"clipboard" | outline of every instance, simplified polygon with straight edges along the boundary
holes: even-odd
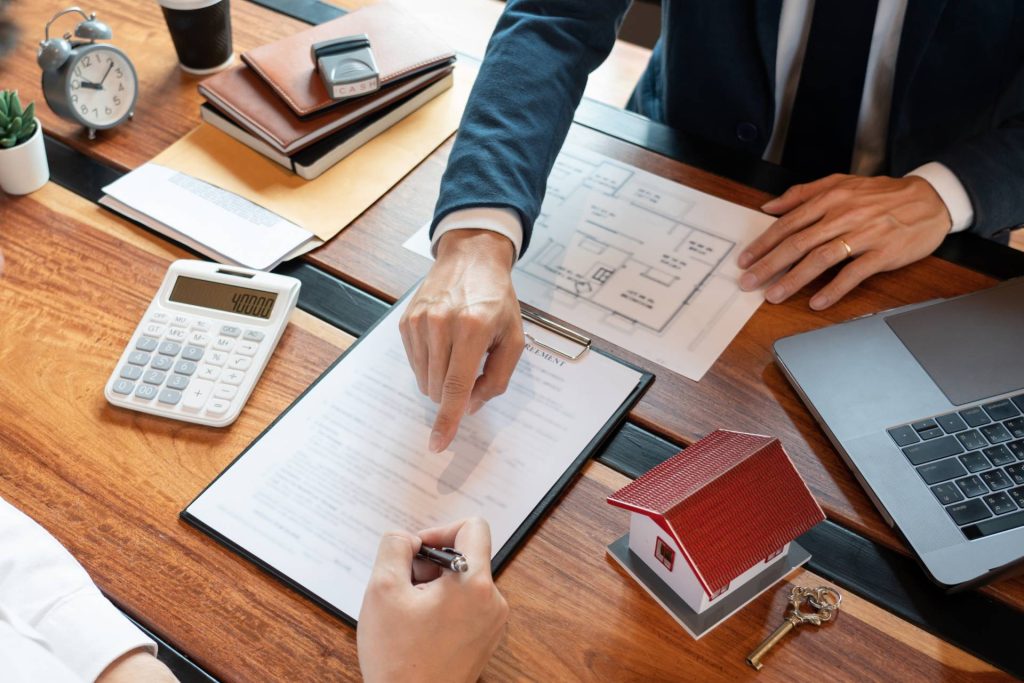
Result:
[[[629,411],[644,394],[654,379],[654,375],[633,364],[592,346],[589,338],[542,315],[538,318],[526,317],[528,321],[543,320],[535,323],[572,343],[581,344],[585,341],[585,350],[575,353],[544,346],[553,353],[568,360],[571,355],[580,360],[586,352],[598,353],[639,373],[639,378],[635,387],[520,524],[493,557],[491,563],[492,572],[496,578],[514,554],[528,539],[532,531],[580,474],[584,466],[624,421]],[[180,518],[231,550],[242,556],[345,623],[355,627],[357,620],[296,580],[193,515],[188,510],[257,444],[327,376],[355,350],[392,313],[393,309],[406,299],[417,289],[418,285],[412,288],[340,356],[287,408],[262,432],[209,484],[180,513]]]

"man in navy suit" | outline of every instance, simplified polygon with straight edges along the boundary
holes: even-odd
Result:
[[[793,187],[761,208],[779,219],[738,257],[744,290],[768,284],[766,300],[780,303],[834,265],[846,264],[808,303],[815,310],[830,306],[872,274],[905,266],[930,254],[950,232],[967,229],[985,236],[998,236],[1024,221],[1024,4],[1016,0],[663,0],[662,34],[629,104],[631,109],[690,134],[790,167],[818,180]],[[444,175],[431,231],[436,263],[402,319],[403,340],[421,390],[441,405],[429,445],[436,452],[448,446],[462,417],[504,391],[523,347],[522,323],[509,269],[526,249],[550,172],[590,73],[610,52],[629,0],[510,0],[491,40]]]

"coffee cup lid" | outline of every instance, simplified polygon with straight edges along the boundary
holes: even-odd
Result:
[[[175,10],[197,10],[214,5],[225,0],[157,0],[160,5],[165,8]]]

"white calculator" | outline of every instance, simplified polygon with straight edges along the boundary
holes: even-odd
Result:
[[[298,297],[301,282],[291,277],[195,260],[180,260],[172,263],[160,288],[123,353],[103,392],[110,404],[147,413],[217,427],[229,426],[238,416],[280,339]]]

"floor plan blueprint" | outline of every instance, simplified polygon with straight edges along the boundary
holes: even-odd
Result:
[[[739,270],[735,263],[741,248],[772,223],[773,218],[697,191],[580,147],[566,146],[559,155],[549,178],[546,197],[532,233],[530,246],[515,268],[514,281],[520,300],[694,380],[699,380],[762,302],[762,292],[744,293],[738,289]],[[415,252],[430,253],[424,230],[405,244]]]

